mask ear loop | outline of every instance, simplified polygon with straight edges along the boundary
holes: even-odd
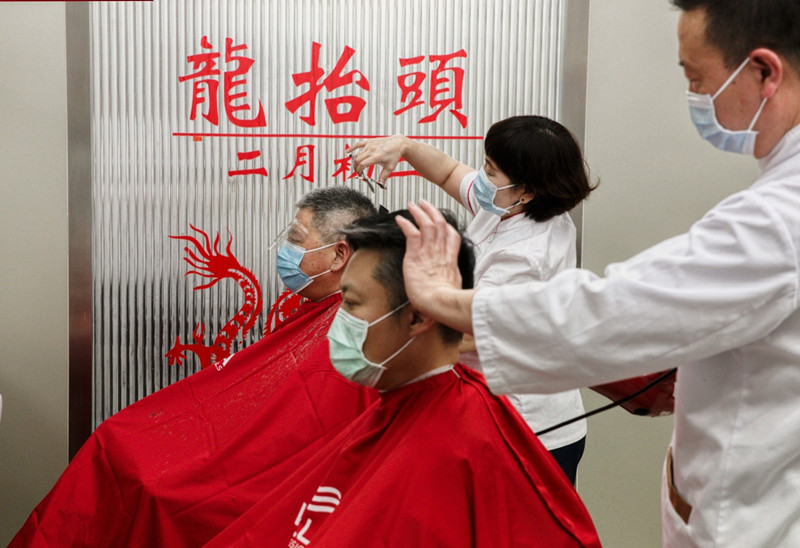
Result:
[[[404,344],[395,352],[382,362],[379,363],[370,361],[363,352],[363,341],[362,343],[361,354],[367,364],[377,367],[384,367],[384,365],[390,361],[413,342],[416,337],[415,335]],[[367,329],[372,326],[391,316],[410,303],[410,301],[406,301],[378,318],[367,324]]]
[[[336,245],[342,241],[333,242],[310,250],[305,250],[304,254],[307,253],[324,249]],[[313,281],[313,280],[331,272],[332,272],[332,268],[313,276],[309,276],[309,279]],[[335,262],[335,257],[334,260]]]
[[[749,62],[749,57],[747,57],[737,68],[722,85],[712,97],[712,101],[716,99],[730,84],[741,72]]]
[[[370,361],[364,354],[364,360],[369,364],[375,367],[385,368],[385,364],[389,362],[402,352],[404,350],[416,339],[416,335],[412,337],[395,352],[390,356],[383,361],[379,363]],[[362,354],[363,356],[363,349]]]
[[[768,99],[767,97],[764,97],[748,129],[748,131],[752,131],[752,129],[757,122]]]
[[[518,205],[523,204],[525,203],[518,199],[516,202],[511,205],[504,208],[503,208],[507,213],[511,212],[509,211]],[[517,184],[513,184],[498,188],[498,190],[501,190],[517,186]]]

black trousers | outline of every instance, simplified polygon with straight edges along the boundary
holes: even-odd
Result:
[[[550,451],[551,454],[561,467],[574,486],[576,482],[577,468],[579,463],[583,455],[585,447],[585,443],[586,437],[572,444]]]

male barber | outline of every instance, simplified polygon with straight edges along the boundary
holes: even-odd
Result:
[[[795,0],[672,0],[682,11],[679,23],[679,59],[689,83],[690,114],[702,137],[723,150],[756,156],[761,174],[751,187],[722,201],[684,234],[661,243],[627,261],[609,267],[602,278],[582,270],[565,271],[547,283],[467,291],[456,290],[459,279],[449,261],[457,237],[428,205],[412,208],[421,230],[399,220],[410,241],[403,269],[411,303],[449,326],[474,334],[488,384],[496,392],[558,391],[681,366],[676,385],[675,429],[664,473],[662,508],[664,546],[706,546],[800,546],[800,314],[798,310],[800,264],[800,3]]]

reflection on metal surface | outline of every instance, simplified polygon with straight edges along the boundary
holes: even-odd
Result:
[[[265,305],[252,328],[230,342],[230,352],[254,341],[264,329],[265,314],[282,290],[270,244],[293,217],[295,202],[309,189],[336,184],[351,185],[393,210],[421,197],[468,217],[455,202],[401,163],[385,189],[368,187],[350,168],[346,147],[365,137],[403,133],[426,141],[476,168],[482,163],[482,137],[492,122],[516,114],[540,114],[562,120],[563,66],[567,1],[563,0],[313,0],[259,2],[250,0],[164,0],[150,3],[91,3],[92,264],[93,294],[94,425],[134,401],[200,369],[201,364],[188,354],[185,363],[170,365],[167,355],[178,337],[208,348],[248,300],[235,279],[222,279],[206,290],[196,291],[185,261],[184,243],[169,236],[191,234],[193,225],[210,234],[233,234],[231,252],[260,285]]]
[[[87,3],[66,3],[66,8],[68,131],[69,291],[69,455],[71,459],[92,432],[92,300],[91,193],[92,189],[90,136],[90,101],[88,86],[90,78],[89,9]]]

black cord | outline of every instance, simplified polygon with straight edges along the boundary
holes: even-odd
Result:
[[[535,435],[540,436],[578,421],[621,405],[640,395],[676,373],[677,368],[673,368],[649,383],[644,387],[633,393],[612,403],[555,425],[534,433]]]

